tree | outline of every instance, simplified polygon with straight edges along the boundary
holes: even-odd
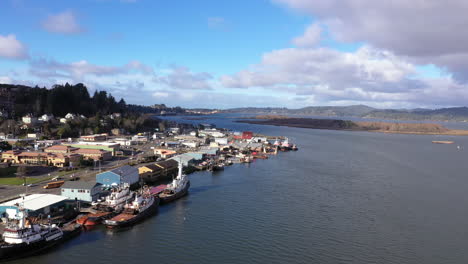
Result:
[[[8,142],[4,141],[3,141],[1,142],[0,143],[0,150],[4,151],[11,150],[12,148],[12,147]]]
[[[27,166],[18,166],[17,169],[16,176],[19,177],[25,177],[27,175],[28,171],[29,171]]]

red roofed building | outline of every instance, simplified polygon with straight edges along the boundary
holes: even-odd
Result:
[[[248,140],[252,139],[253,135],[253,132],[245,131],[247,132],[243,132],[242,135],[242,139],[246,139]]]
[[[112,159],[112,152],[99,149],[85,149],[81,148],[74,151],[72,152],[78,154],[79,154],[86,158],[96,160],[103,160],[103,161]]]
[[[71,153],[77,150],[79,148],[70,147],[72,146],[58,145],[54,145],[45,149],[44,150],[45,152],[50,153]]]

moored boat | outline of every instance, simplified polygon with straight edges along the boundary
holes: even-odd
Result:
[[[76,220],[76,224],[77,223],[84,226],[94,226],[99,224],[104,220],[109,218],[113,216],[115,214],[112,212],[99,212],[95,213],[91,213],[81,217]]]
[[[122,211],[125,204],[133,198],[133,193],[130,189],[130,186],[125,183],[120,186],[114,187],[109,195],[105,197],[104,201],[99,200],[93,203],[93,207],[99,211],[112,212],[118,212]]]
[[[133,225],[154,213],[155,213],[159,204],[159,198],[155,197],[147,190],[143,190],[136,194],[134,199],[132,203],[125,205],[123,211],[119,214],[109,219],[104,220],[104,224],[109,228],[113,228],[129,226]]]
[[[27,217],[27,212],[21,205],[15,219],[9,219],[3,234],[2,235],[2,240],[0,243],[0,261],[15,259],[37,254],[58,245],[60,241],[64,240],[65,236],[61,229],[55,225],[42,225],[31,223]]]
[[[175,200],[186,195],[190,186],[190,182],[188,179],[187,175],[183,174],[182,171],[182,165],[180,161],[179,163],[179,172],[177,176],[167,187],[164,191],[159,194],[159,198],[161,199],[161,203],[167,203]]]
[[[287,138],[281,143],[280,148],[280,150],[283,151],[287,151],[291,150],[291,146],[292,147],[290,143],[289,144],[289,139]]]

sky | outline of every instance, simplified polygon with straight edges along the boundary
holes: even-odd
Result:
[[[298,108],[309,106],[363,104],[380,108],[432,108],[466,106],[468,99],[468,34],[464,30],[468,25],[468,2],[461,0],[400,0],[386,1],[364,0],[242,0],[230,1],[208,0],[189,1],[184,0],[42,0],[0,0],[0,83],[22,84],[49,88],[56,84],[83,83],[91,90],[105,90],[128,103],[147,105],[160,104],[193,108],[278,107]]]

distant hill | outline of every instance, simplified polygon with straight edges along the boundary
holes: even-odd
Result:
[[[314,116],[337,117],[354,117],[374,119],[404,120],[435,121],[468,121],[468,107],[459,107],[435,109],[426,109],[422,108],[412,109],[380,109],[374,108],[364,105],[353,105],[349,106],[314,106],[296,109],[280,108],[256,108],[252,107],[246,108],[237,108],[225,110],[221,112],[230,113],[245,113],[263,115],[299,115]]]

